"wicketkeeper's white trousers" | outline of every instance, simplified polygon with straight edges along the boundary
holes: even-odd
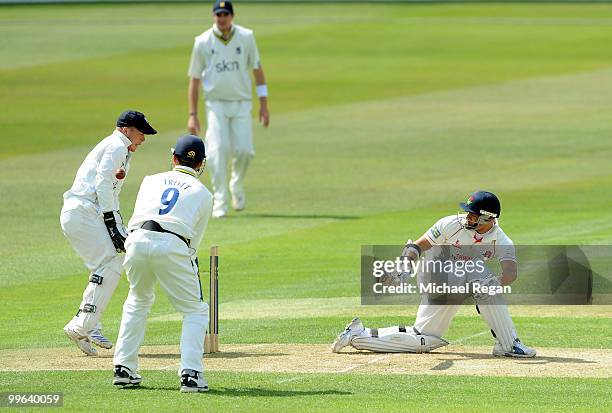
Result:
[[[251,160],[255,153],[253,143],[251,110],[252,106],[251,101],[228,101],[215,100],[206,102],[207,123],[206,140],[207,167],[210,172],[213,187],[214,197],[213,212],[227,212],[232,194],[236,197],[244,197],[244,179]],[[228,182],[228,173],[231,169],[231,177]]]
[[[203,301],[201,286],[196,267],[187,245],[173,234],[154,232],[140,229],[131,233],[126,240],[126,254],[124,265],[130,286],[128,296],[124,304],[122,318],[114,356],[114,364],[125,366],[135,371],[138,367],[138,353],[144,339],[146,319],[155,299],[154,287],[157,281],[176,310],[183,315],[182,335],[180,340],[181,362],[181,369],[190,369],[203,372],[202,356],[205,331],[208,324],[209,313],[208,304]]]
[[[64,204],[60,217],[60,223],[65,236],[84,263],[90,272],[89,281],[83,295],[77,314],[69,324],[80,334],[85,335],[97,326],[99,329],[101,316],[108,305],[123,272],[122,262],[123,258],[118,255],[105,226],[102,215],[97,212],[95,205],[87,201],[75,199],[69,199]]]

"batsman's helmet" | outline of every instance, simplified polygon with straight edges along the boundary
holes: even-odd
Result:
[[[499,200],[495,194],[487,191],[478,191],[471,194],[465,203],[460,203],[459,205],[462,210],[469,213],[477,214],[479,217],[478,221],[472,225],[466,224],[466,229],[473,229],[492,219],[499,218],[501,211],[501,205]]]

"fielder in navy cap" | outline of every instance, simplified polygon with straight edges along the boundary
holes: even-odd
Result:
[[[202,173],[205,164],[206,156],[204,142],[198,136],[190,135],[185,135],[178,138],[175,146],[172,150],[172,154],[180,161],[180,164],[191,168],[200,174]]]
[[[227,13],[231,15],[233,15],[234,14],[233,7],[232,3],[230,1],[220,0],[216,0],[213,7],[213,12],[215,15],[221,13]]]
[[[140,132],[146,135],[152,135],[157,134],[157,131],[151,126],[143,113],[133,110],[129,110],[122,113],[119,117],[116,124],[117,127],[133,127],[137,128]]]

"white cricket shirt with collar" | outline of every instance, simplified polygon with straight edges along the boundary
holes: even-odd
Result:
[[[476,231],[465,229],[464,224],[467,214],[459,214],[445,217],[439,220],[426,232],[425,236],[432,245],[451,245],[450,252],[454,259],[460,260],[465,257],[455,256],[455,253],[460,254],[465,252],[466,247],[475,246],[474,250],[486,260],[493,258],[503,261],[507,260],[516,261],[515,247],[512,241],[499,226],[497,222],[490,230],[483,234],[478,234]]]
[[[119,195],[125,179],[120,180],[115,177],[117,169],[123,168],[127,174],[129,170],[131,154],[128,149],[132,142],[124,134],[116,129],[113,133],[99,142],[87,156],[79,168],[72,186],[63,196],[65,209],[77,208],[84,202],[93,204],[98,213],[119,210]]]
[[[211,193],[198,178],[196,172],[191,168],[183,166],[175,166],[174,170],[145,177],[142,182],[136,201],[133,214],[128,225],[128,231],[133,231],[141,227],[144,222],[151,220],[161,225],[163,229],[179,234],[190,241],[190,247],[197,250],[202,239],[212,212],[213,199]]]
[[[224,100],[235,101],[252,99],[252,84],[249,71],[261,68],[259,54],[254,35],[252,30],[233,24],[229,39],[225,40],[216,25],[195,38],[188,75],[192,78],[202,79],[202,87],[205,100]]]

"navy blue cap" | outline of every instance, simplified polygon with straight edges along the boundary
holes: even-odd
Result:
[[[122,113],[119,117],[116,124],[117,127],[133,127],[137,128],[140,132],[146,135],[153,135],[158,133],[148,122],[144,114],[140,112],[132,110],[129,110]]]
[[[200,137],[192,135],[185,135],[178,138],[175,146],[173,149],[173,154],[177,156],[179,159],[187,161],[193,161],[198,163],[206,158],[204,143]]]
[[[228,13],[232,15],[234,14],[233,7],[231,1],[221,0],[216,0],[213,7],[213,13],[216,14],[224,12]]]

